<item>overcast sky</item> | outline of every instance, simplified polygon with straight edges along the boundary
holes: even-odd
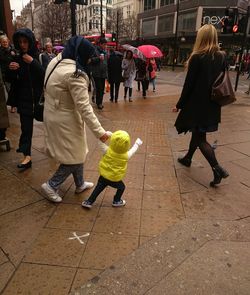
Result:
[[[20,13],[22,9],[22,7],[26,5],[29,1],[30,0],[10,0],[11,9],[14,10],[15,10],[15,14],[16,16],[21,14]]]

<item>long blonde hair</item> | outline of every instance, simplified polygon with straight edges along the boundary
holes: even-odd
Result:
[[[205,24],[207,25],[204,25],[198,30],[195,43],[193,49],[193,50],[187,62],[187,67],[189,63],[189,62],[193,55],[198,54],[212,54],[212,55],[216,52],[220,50],[218,42],[218,37],[216,29],[213,25],[209,24]]]

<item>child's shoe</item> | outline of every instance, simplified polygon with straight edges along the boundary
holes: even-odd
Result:
[[[86,200],[82,202],[82,206],[86,208],[92,208],[92,203],[90,201]]]
[[[84,181],[83,185],[80,187],[76,187],[75,192],[77,194],[78,194],[82,192],[87,189],[91,188],[95,185],[91,182],[88,182]]]
[[[118,207],[125,206],[126,202],[126,201],[121,199],[121,200],[116,202],[114,201],[113,200],[112,206],[114,207]]]

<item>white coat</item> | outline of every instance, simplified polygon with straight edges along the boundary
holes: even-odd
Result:
[[[133,58],[130,60],[125,58],[122,62],[122,69],[126,72],[126,76],[128,76],[128,80],[127,78],[124,82],[124,87],[132,88],[133,86],[133,82],[135,78],[136,72],[136,68],[135,63]]]
[[[45,91],[44,121],[45,129],[45,139],[46,153],[57,161],[62,164],[79,164],[84,162],[88,151],[87,141],[85,129],[85,123],[98,139],[105,133],[95,114],[89,101],[88,88],[88,76],[83,72],[79,77],[75,77],[74,74],[76,68],[75,61],[70,59],[63,59],[57,66],[49,78]],[[48,66],[45,77],[45,82],[48,75],[60,58],[61,60],[61,53],[57,57],[52,60]]]

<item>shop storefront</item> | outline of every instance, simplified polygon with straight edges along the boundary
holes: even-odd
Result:
[[[174,59],[177,65],[183,65],[190,54],[194,44],[197,31],[203,24],[211,24],[215,26],[217,30],[221,47],[226,50],[229,56],[233,60],[235,60],[242,42],[243,34],[241,33],[222,34],[223,20],[225,17],[225,9],[228,4],[233,8],[237,7],[240,13],[246,13],[247,1],[241,0],[240,5],[236,0],[224,1],[225,7],[222,2],[221,7],[216,7],[217,1],[200,1],[199,4],[203,4],[205,6],[197,6],[196,1],[186,1],[180,2],[180,9],[177,16],[176,6],[173,1],[166,6],[162,6],[164,1],[163,0],[158,2],[160,6],[156,9],[148,9],[145,13],[139,14],[139,19],[141,19],[141,37],[144,41],[146,43],[154,44],[160,47],[164,54],[163,64],[172,64]],[[178,27],[177,34],[175,34],[176,24],[178,18]],[[175,58],[173,55],[175,51]]]

